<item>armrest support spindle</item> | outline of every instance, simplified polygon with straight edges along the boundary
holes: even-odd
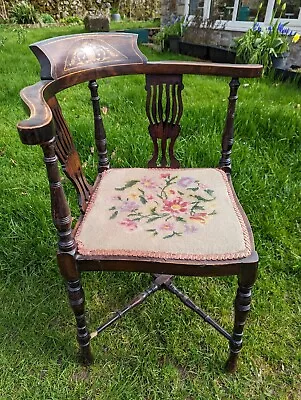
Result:
[[[94,80],[90,80],[88,86],[91,93],[91,99],[93,107],[94,123],[95,141],[98,153],[99,160],[98,165],[98,172],[100,173],[108,169],[109,169],[109,162],[107,154],[107,148],[106,135],[101,115],[100,106],[98,92],[98,83]]]
[[[63,252],[68,252],[75,249],[75,241],[72,234],[71,227],[71,222],[72,222],[70,210],[61,182],[58,164],[58,159],[55,153],[55,137],[49,141],[41,145],[44,155],[44,161],[46,166],[50,189],[51,200],[52,218],[58,233],[59,239],[58,245],[60,250]]]
[[[237,94],[240,84],[238,78],[233,78],[229,84],[230,88],[230,94],[228,98],[229,99],[228,108],[225,126],[222,138],[222,150],[221,154],[222,154],[221,158],[219,162],[219,167],[227,173],[231,173],[231,152],[234,141],[234,121],[236,102],[238,98]]]

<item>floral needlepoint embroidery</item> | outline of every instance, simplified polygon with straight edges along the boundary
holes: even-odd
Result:
[[[190,176],[179,176],[168,172],[164,172],[155,178],[150,178],[146,176],[140,179],[127,181],[122,187],[115,187],[116,194],[111,199],[113,204],[109,209],[110,214],[108,219],[115,219],[123,229],[129,232],[141,229],[147,232],[152,236],[157,236],[163,239],[186,235],[193,235],[217,213],[214,207],[215,196],[213,191],[206,185]]]

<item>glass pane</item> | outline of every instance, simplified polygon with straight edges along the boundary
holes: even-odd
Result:
[[[274,17],[278,18],[281,14],[281,18],[286,19],[297,19],[299,15],[300,9],[300,0],[287,0],[285,1],[286,5],[286,9],[283,11],[281,10],[282,4],[279,5],[281,6],[277,6],[277,3],[275,3],[274,10],[276,10],[276,16]]]
[[[232,20],[232,18],[234,7],[234,0],[212,0],[211,4],[210,13],[210,19],[213,20]]]
[[[264,22],[265,16],[268,0],[240,0],[237,16],[237,21],[254,21],[257,15],[258,14],[257,20],[260,22]],[[259,12],[259,14],[258,11],[260,4],[262,4],[262,8]]]
[[[204,0],[190,0],[189,7],[189,15],[197,15],[201,17],[203,17],[204,5]]]

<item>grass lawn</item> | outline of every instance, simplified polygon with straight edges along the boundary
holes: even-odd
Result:
[[[67,27],[29,30],[22,44],[18,44],[18,34],[10,29],[0,28],[0,38],[7,37],[0,49],[1,90],[0,95],[0,188],[1,192],[0,297],[1,302],[0,315],[0,399],[82,399],[172,400],[235,399],[301,399],[301,305],[300,282],[301,275],[300,246],[301,92],[293,85],[272,82],[267,79],[243,81],[240,89],[236,126],[236,139],[233,151],[234,186],[252,224],[260,260],[259,276],[253,292],[253,308],[245,330],[245,339],[238,373],[227,375],[223,370],[228,351],[226,340],[165,291],[158,293],[92,342],[96,362],[88,369],[79,366],[76,359],[76,343],[73,317],[55,261],[56,233],[51,221],[48,189],[41,151],[38,147],[27,147],[21,144],[15,126],[25,115],[18,93],[21,88],[39,80],[39,67],[27,44],[53,36],[80,32],[82,27]],[[177,147],[177,153],[184,166],[215,166],[218,161],[228,93],[227,80],[213,77],[187,77],[184,82],[184,110],[182,135]],[[109,109],[104,117],[113,167],[145,166],[151,149],[144,109],[145,95],[143,77],[124,77],[100,82],[101,103]],[[92,329],[151,282],[146,274],[90,273],[83,275],[89,322]],[[176,283],[226,328],[232,330],[232,305],[237,281],[233,278],[177,278]],[[90,150],[93,145],[92,118],[88,89],[82,85],[61,93],[59,97],[77,143],[86,144],[87,151],[82,156],[88,177],[95,177],[97,160]],[[142,47],[149,60],[164,59],[167,55],[158,55]],[[70,186],[66,185],[67,195],[75,205],[75,196]],[[132,145],[132,137],[138,139]]]

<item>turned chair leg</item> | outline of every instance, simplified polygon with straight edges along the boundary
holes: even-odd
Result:
[[[242,270],[241,274],[239,277],[238,288],[234,304],[235,306],[235,316],[234,327],[232,337],[232,341],[229,342],[230,352],[229,357],[226,364],[226,370],[229,372],[235,372],[237,368],[238,357],[242,347],[243,335],[243,331],[246,320],[251,307],[251,290],[256,278],[257,265],[255,268],[250,267],[250,270],[246,272],[246,270]]]
[[[90,343],[90,335],[86,326],[85,311],[84,307],[85,303],[84,292],[79,279],[73,281],[67,281],[67,286],[68,294],[70,305],[75,315],[77,326],[77,338],[80,348],[80,355],[81,361],[83,365],[90,365],[93,361],[93,357],[91,352]]]

